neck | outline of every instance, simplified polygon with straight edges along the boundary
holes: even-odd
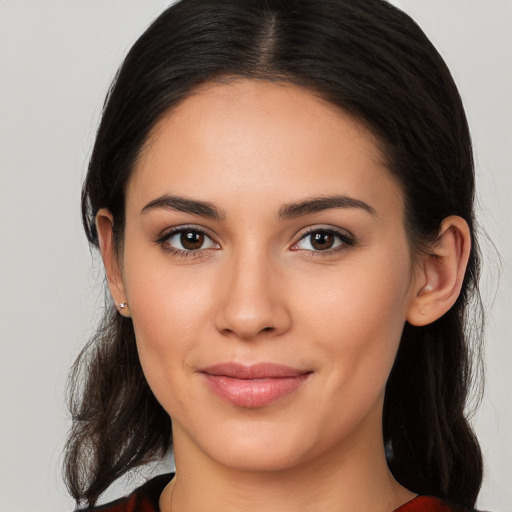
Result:
[[[273,471],[241,470],[219,464],[206,456],[177,428],[174,432],[176,464],[176,476],[161,496],[160,504],[162,512],[179,512],[192,510],[199,512],[254,512],[317,512],[324,509],[333,512],[361,512],[371,510],[375,512],[391,512],[415,496],[393,479],[386,462],[380,431],[369,436],[364,434],[364,442],[345,442],[336,448],[294,466]]]

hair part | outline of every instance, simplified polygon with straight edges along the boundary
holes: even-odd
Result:
[[[472,248],[461,294],[449,312],[431,325],[420,327],[405,325],[397,358],[387,384],[383,424],[389,466],[396,479],[409,490],[473,507],[482,481],[482,460],[479,445],[466,418],[465,408],[474,375],[471,356],[480,346],[482,321],[469,331],[469,304],[478,304],[479,256],[474,217],[474,174],[471,140],[461,100],[447,66],[415,21],[383,0],[224,0],[182,0],[165,11],[137,41],[127,56],[108,93],[82,193],[82,214],[85,232],[92,245],[99,245],[94,220],[99,208],[108,208],[114,217],[114,240],[119,248],[124,228],[125,190],[138,157],[157,122],[203,83],[235,77],[279,81],[305,87],[366,125],[381,144],[390,169],[404,191],[407,233],[413,247],[420,250],[436,239],[443,218],[457,214],[467,221],[472,237]],[[117,477],[167,452],[172,443],[170,419],[149,389],[137,356],[133,325],[108,306],[98,331],[78,358],[70,378],[70,405],[73,421],[66,452],[65,475],[69,490],[78,503],[94,504],[100,495]]]

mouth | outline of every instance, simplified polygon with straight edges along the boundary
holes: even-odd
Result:
[[[205,368],[200,371],[204,378],[206,384],[213,393],[225,401],[239,407],[248,408],[257,408],[266,406],[295,391],[312,375],[313,371],[298,369],[273,363],[261,363],[249,366],[237,363],[225,363]]]

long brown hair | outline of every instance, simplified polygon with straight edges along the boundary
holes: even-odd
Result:
[[[238,76],[285,81],[307,87],[365,123],[382,143],[391,170],[403,187],[406,203],[406,221],[410,243],[417,247],[436,238],[442,219],[457,214],[466,220],[472,233],[472,249],[461,293],[452,309],[435,323],[424,327],[405,326],[398,355],[387,384],[383,424],[389,466],[397,481],[411,490],[473,507],[482,481],[482,461],[479,445],[466,418],[465,408],[474,373],[470,355],[477,353],[481,338],[481,320],[478,296],[479,257],[474,218],[474,173],[470,135],[460,97],[444,61],[415,22],[383,0],[181,0],[163,13],[137,41],[126,58],[108,94],[83,190],[83,221],[89,242],[98,245],[94,219],[99,208],[107,207],[115,217],[115,243],[122,245],[124,221],[124,191],[135,161],[150,132],[162,115],[189,95],[199,84],[222,77]],[[84,502],[91,506],[114,480],[133,468],[165,455],[172,445],[170,418],[154,397],[144,377],[137,355],[132,321],[119,316],[107,299],[105,314],[95,335],[80,355],[70,376],[70,408],[73,420],[66,451],[65,475],[69,490],[79,504]]]

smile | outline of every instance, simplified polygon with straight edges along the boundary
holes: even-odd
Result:
[[[200,370],[207,385],[212,392],[225,401],[239,407],[250,408],[256,408],[265,406],[283,397],[296,390],[308,379],[312,372],[297,369],[272,363],[264,363],[248,366],[237,363],[225,363]]]

